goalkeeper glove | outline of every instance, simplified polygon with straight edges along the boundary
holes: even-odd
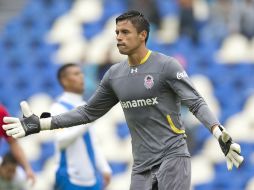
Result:
[[[241,153],[241,149],[240,145],[234,142],[233,141],[231,137],[223,126],[219,125],[219,126],[215,128],[213,133],[216,137],[217,138],[222,151],[224,154],[226,158],[227,166],[228,170],[232,170],[233,166],[233,165],[237,168],[240,166],[244,159],[242,155],[239,153]]]
[[[41,130],[45,130],[50,129],[51,122],[51,118],[49,113],[43,112],[40,118],[33,113],[30,109],[29,105],[24,101],[23,100],[20,104],[23,115],[23,118],[19,119],[20,118],[10,117],[4,117],[4,122],[7,124],[3,125],[3,129],[6,130],[6,134],[15,138],[18,138],[26,136],[32,134],[41,132],[39,131]]]

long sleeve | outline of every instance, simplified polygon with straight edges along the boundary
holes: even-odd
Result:
[[[71,130],[67,128],[57,132],[55,135],[56,135],[56,137],[55,139],[60,149],[64,149],[65,148],[71,144],[80,136],[81,136],[88,130],[89,126],[90,125],[80,125],[72,128]],[[57,103],[56,103],[52,106],[51,110],[51,114],[54,115],[55,115],[66,112],[68,110],[61,105]]]
[[[204,100],[197,91],[191,82],[186,72],[182,67],[175,59],[171,59],[170,62],[165,64],[164,75],[166,79],[166,84],[170,86],[170,87],[178,96],[183,104],[185,104],[189,109],[199,120],[202,124],[203,123],[210,131],[212,126],[213,126],[220,123],[219,122],[213,113],[212,113]]]
[[[110,85],[110,69],[104,76],[99,86],[94,94],[90,99],[87,104],[79,107],[71,111],[58,115],[52,117],[51,125],[51,129],[64,128],[83,124],[91,122],[99,118],[109,111],[118,101],[118,99],[114,93]]]

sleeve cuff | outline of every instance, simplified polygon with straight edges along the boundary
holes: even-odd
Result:
[[[219,126],[216,126],[213,131],[213,135],[217,138],[215,139],[219,139],[219,137],[220,137],[222,133],[220,129],[219,130]]]

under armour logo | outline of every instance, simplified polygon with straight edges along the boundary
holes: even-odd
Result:
[[[132,68],[131,71],[131,73],[137,73],[138,69],[139,68],[134,68],[136,69]]]

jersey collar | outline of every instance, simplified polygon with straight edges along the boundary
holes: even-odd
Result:
[[[144,59],[143,57],[139,64],[140,65],[145,63],[151,54],[152,52],[150,49],[145,56]],[[129,61],[128,62],[129,64]]]
[[[151,53],[151,50],[149,50],[146,55],[140,62],[139,64],[144,64],[146,62],[149,57]]]

